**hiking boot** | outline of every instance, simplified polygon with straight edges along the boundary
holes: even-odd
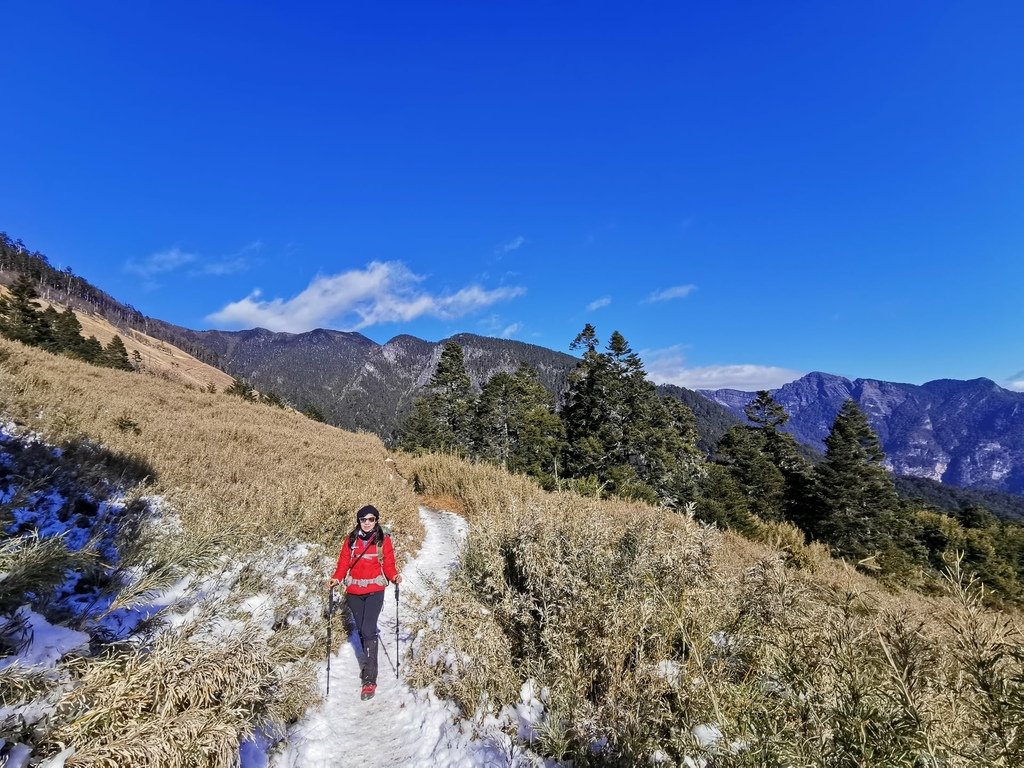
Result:
[[[376,684],[363,684],[361,691],[361,700],[365,701],[373,698],[375,694]]]

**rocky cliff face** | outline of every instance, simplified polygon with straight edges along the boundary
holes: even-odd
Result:
[[[928,478],[961,487],[1005,491],[1024,495],[1024,394],[1009,391],[984,378],[967,381],[939,380],[916,386],[868,379],[850,380],[816,371],[771,393],[792,417],[785,428],[798,440],[821,450],[838,410],[847,398],[857,402],[878,434],[889,465],[895,474]],[[744,406],[754,398],[754,393],[730,390],[700,392],[742,418]]]

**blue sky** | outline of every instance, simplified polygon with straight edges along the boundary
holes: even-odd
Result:
[[[45,3],[8,0],[0,14],[6,32],[0,83],[7,113],[0,125],[0,228],[149,315],[194,328],[356,329],[380,343],[402,332],[434,341],[461,331],[514,338],[563,351],[588,321],[603,340],[618,329],[643,356],[652,378],[692,387],[771,388],[810,370],[906,382],[983,376],[1024,391],[1024,45],[1024,5],[1015,2],[677,3]]]

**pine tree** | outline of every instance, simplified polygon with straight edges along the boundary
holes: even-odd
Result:
[[[69,307],[58,315],[54,323],[53,332],[55,342],[64,353],[81,359],[84,341],[82,334],[82,326],[74,311]]]
[[[431,394],[428,400],[435,427],[432,449],[468,453],[470,445],[470,434],[475,401],[469,377],[465,367],[463,349],[455,341],[447,341],[444,346],[437,367],[430,383]]]
[[[120,336],[115,334],[104,350],[102,357],[103,365],[116,369],[132,371],[133,369],[129,360],[127,350]]]
[[[429,385],[430,394],[415,401],[413,411],[403,425],[400,444],[407,450],[423,449],[449,452],[470,453],[472,425],[476,402],[469,377],[465,367],[463,350],[455,341],[447,341],[443,348],[437,367]]]
[[[817,469],[817,499],[820,517],[815,526],[816,536],[828,543],[837,555],[859,562],[874,557],[878,566],[889,571],[904,571],[915,562],[923,559],[923,551],[915,538],[911,518],[903,509],[891,476],[882,464],[885,457],[876,434],[870,427],[865,416],[853,400],[847,400],[837,416],[827,439],[825,460]]]
[[[535,369],[524,363],[514,375],[502,372],[496,374],[485,384],[478,399],[472,434],[472,447],[475,455],[501,465],[514,472],[525,472],[537,477],[550,486],[553,481],[556,462],[561,450],[564,432],[561,421],[554,412],[553,396],[539,383]]]
[[[781,517],[795,524],[807,533],[811,531],[815,505],[813,467],[802,454],[793,436],[780,431],[789,419],[789,415],[767,390],[757,391],[755,399],[744,409],[745,415],[757,427],[762,438],[761,448],[780,473],[783,481],[782,495],[777,508]]]
[[[756,392],[756,398],[744,408],[744,412],[748,419],[757,426],[774,433],[788,421],[789,415],[785,410],[772,396],[766,389]]]
[[[308,402],[301,412],[309,419],[322,423],[326,423],[326,418],[322,411],[315,405]],[[211,383],[209,392],[213,393],[216,392],[215,384]]]
[[[21,273],[9,289],[10,295],[0,301],[0,331],[9,338],[30,345],[38,345],[47,339],[48,334],[42,330],[43,324],[39,303],[35,300],[39,297],[32,280],[27,274]]]
[[[36,344],[51,353],[60,353],[64,351],[56,337],[56,326],[59,320],[59,315],[53,305],[49,305],[37,315],[36,338]]]
[[[679,504],[701,470],[693,435],[689,433],[693,415],[683,416],[685,405],[668,403],[657,395],[654,385],[647,380],[642,363],[621,334],[614,331],[604,354],[597,351],[598,340],[593,326],[588,324],[571,345],[573,349],[584,349],[583,357],[570,375],[562,410],[567,444],[563,463],[566,473],[575,477],[595,476],[612,494],[672,505]]]
[[[430,405],[427,397],[419,397],[414,400],[412,409],[401,426],[398,444],[404,450],[412,452],[423,450],[429,450],[435,445],[436,431],[434,419],[430,409]]]
[[[91,335],[81,343],[80,351],[80,356],[83,361],[98,365],[102,364],[104,352],[102,345],[95,335]]]
[[[231,385],[225,389],[225,393],[242,398],[244,400],[254,401],[256,396],[252,386],[242,378],[234,378]]]
[[[786,484],[783,474],[773,461],[766,444],[767,440],[763,430],[744,426],[737,426],[729,429],[719,443],[716,458],[729,473],[744,498],[749,511],[764,520],[779,520],[783,518]]]
[[[569,375],[561,413],[565,426],[567,445],[563,460],[563,467],[568,475],[579,477],[603,475],[608,459],[605,446],[616,443],[615,423],[606,421],[606,416],[612,412],[612,379],[609,360],[597,351],[598,341],[594,326],[588,323],[569,346],[574,350],[583,350],[582,358]]]
[[[747,535],[754,535],[757,529],[756,520],[750,510],[747,495],[736,481],[726,466],[711,463],[707,469],[706,475],[700,480],[695,516],[700,521],[723,528],[736,530]]]

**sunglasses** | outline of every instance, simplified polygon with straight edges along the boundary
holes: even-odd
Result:
[[[360,519],[360,522],[368,522],[375,523],[377,520],[377,518],[373,516],[367,516]]]

